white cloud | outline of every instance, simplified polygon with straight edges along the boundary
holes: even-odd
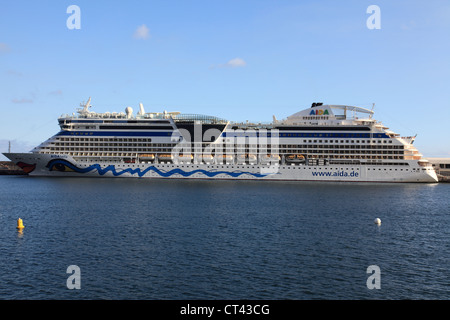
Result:
[[[21,77],[23,76],[23,73],[20,72],[16,70],[10,69],[5,72],[9,75]]]
[[[13,103],[18,104],[29,103],[33,103],[33,100],[24,98],[18,99],[17,100],[16,98],[11,100],[12,102]]]
[[[219,68],[232,67],[230,68],[245,67],[246,65],[246,63],[243,59],[239,58],[235,58],[228,61],[228,62],[224,64],[213,65],[209,68]]]
[[[140,26],[135,30],[133,37],[136,39],[148,39],[150,36],[150,31],[146,25],[144,24]]]
[[[416,26],[416,22],[414,20],[410,20],[412,21],[409,21],[409,23],[404,23],[399,27],[403,30],[410,30],[415,28]]]
[[[49,91],[49,95],[62,95],[62,90],[55,90],[50,92]]]
[[[235,67],[242,67],[246,66],[246,62],[243,59],[239,58],[234,58],[227,62],[226,65],[234,68]]]
[[[4,43],[0,43],[0,54],[3,53],[8,53],[12,50],[11,49],[8,44]]]

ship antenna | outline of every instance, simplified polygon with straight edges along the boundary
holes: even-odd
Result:
[[[84,107],[84,111],[88,112],[88,108],[92,107],[91,106],[90,104],[91,98],[90,96],[87,102]]]
[[[83,103],[80,104],[80,107],[83,107],[83,109],[79,108],[78,110],[77,108],[78,113],[83,114],[88,114],[89,112],[89,110],[88,110],[91,106],[90,104],[91,98],[90,96],[88,100],[83,106]]]
[[[371,109],[372,113],[370,114],[369,119],[371,119],[373,115],[373,110],[375,106],[375,103],[372,103],[372,108]]]

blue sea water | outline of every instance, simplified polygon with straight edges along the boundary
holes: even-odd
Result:
[[[0,299],[152,299],[165,300],[216,299],[291,300],[322,299],[450,299],[450,184],[393,184],[289,182],[160,180],[116,178],[40,178],[21,176],[0,176]],[[70,265],[79,266],[81,289],[68,289],[67,281],[71,274],[66,271]],[[380,268],[380,289],[369,289],[367,268],[374,265]],[[17,218],[22,218],[26,228],[20,233],[16,228]],[[374,218],[381,218],[381,225],[374,224]]]

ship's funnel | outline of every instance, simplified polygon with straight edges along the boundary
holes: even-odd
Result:
[[[144,115],[145,113],[144,107],[142,103],[140,103],[139,106],[140,106],[140,110],[138,114],[140,115]]]

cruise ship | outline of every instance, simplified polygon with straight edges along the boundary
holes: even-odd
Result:
[[[125,112],[97,113],[91,110],[91,97],[87,102],[80,104],[76,114],[63,115],[58,119],[60,131],[28,153],[4,153],[8,157],[31,176],[122,177],[198,179],[224,179],[363,182],[424,182],[433,183],[438,181],[435,171],[430,164],[413,145],[415,137],[402,137],[373,118],[373,109],[344,105],[329,105],[315,102],[310,107],[279,121],[274,115],[271,123],[232,122],[213,116],[175,112],[146,112],[141,102],[136,115],[131,107],[126,107]]]

